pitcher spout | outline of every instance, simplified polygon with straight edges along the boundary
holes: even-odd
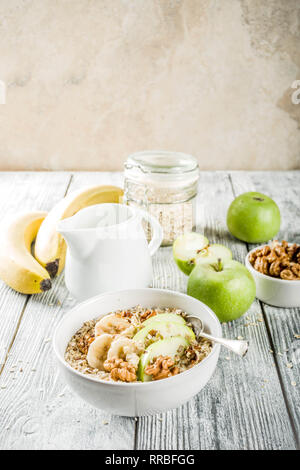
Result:
[[[66,242],[70,255],[74,258],[81,259],[81,260],[87,257],[91,254],[94,249],[96,241],[96,238],[92,230],[87,231],[83,229],[77,224],[76,215],[62,220],[57,224],[57,230],[62,236]]]

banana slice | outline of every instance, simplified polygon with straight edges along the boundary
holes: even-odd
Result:
[[[100,370],[104,370],[103,364],[107,357],[108,351],[113,340],[113,336],[108,334],[103,334],[97,337],[91,344],[88,349],[87,360],[88,364],[92,367]]]
[[[42,224],[38,233],[35,245],[35,257],[39,262],[49,273],[51,278],[54,277],[62,271],[65,263],[66,245],[62,236],[56,231],[56,227],[59,220],[70,217],[85,207],[101,203],[118,203],[122,202],[123,190],[114,186],[93,186],[85,189],[72,192],[59,202],[49,213]]]
[[[31,253],[31,246],[36,237],[38,231],[41,224],[47,215],[46,212],[37,211],[21,214],[7,222],[1,227],[0,242],[0,278],[9,286],[20,293],[29,294],[34,294],[46,291],[51,288],[51,281],[48,273],[36,260]]]
[[[119,337],[112,342],[107,355],[108,360],[117,358],[124,359],[128,362],[137,367],[139,362],[139,356],[136,354],[140,352],[139,346],[133,340],[126,337]]]
[[[105,316],[98,321],[95,326],[95,336],[99,336],[105,333],[113,335],[118,334],[127,329],[131,324],[129,320],[125,318],[118,316],[115,314],[110,314]]]

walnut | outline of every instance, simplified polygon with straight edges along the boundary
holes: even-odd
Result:
[[[286,255],[286,252],[284,247],[280,246],[276,246],[274,249],[274,250],[278,257],[282,257],[282,256]]]
[[[261,262],[262,272],[263,274],[267,274],[268,276],[269,272],[269,263],[267,259],[265,258],[267,257],[263,257]]]
[[[258,271],[264,274],[269,274],[269,265],[268,261],[265,257],[259,256],[260,257],[256,258],[254,265],[254,268]]]
[[[281,269],[281,265],[280,260],[276,260],[270,265],[269,272],[270,275],[275,277],[279,277]]]
[[[150,365],[148,365],[145,369],[145,373],[148,375],[152,375],[153,380],[158,380],[176,375],[179,373],[179,369],[175,366],[175,362],[174,361],[171,357],[165,356],[158,356],[160,357],[156,358],[154,363]]]
[[[296,277],[300,278],[300,262],[299,264],[297,263],[290,263],[290,268],[293,273]]]
[[[257,255],[255,251],[253,253],[252,251],[249,255],[249,260],[252,265],[254,265],[255,259],[256,261]]]
[[[291,262],[288,257],[282,257],[284,258],[280,258],[280,263],[282,268],[289,268],[291,264]]]
[[[136,376],[136,368],[131,364],[123,360],[118,358],[113,358],[115,359],[106,360],[103,365],[105,371],[110,372],[110,378],[115,381],[131,382],[136,381],[137,377]]]
[[[274,240],[271,245],[267,245],[262,248],[256,250],[249,255],[249,261],[256,270],[264,274],[283,279],[288,279],[292,280],[296,279],[300,279],[300,245],[295,243],[290,245],[284,239],[281,243],[277,240]]]
[[[264,246],[261,250],[261,252],[262,256],[266,256],[270,254],[271,252],[271,248],[268,245]]]
[[[276,252],[272,249],[267,257],[267,260],[270,262],[268,263],[272,263],[277,260],[277,256]]]
[[[261,261],[262,259],[259,255],[255,260],[253,265],[256,270],[260,272],[261,272]]]
[[[300,246],[295,243],[285,249],[286,250],[288,255],[290,259],[296,258],[296,257],[299,252],[299,250]]]
[[[297,278],[294,274],[290,269],[285,269],[281,271],[280,276],[282,279],[287,280],[293,280]]]
[[[119,380],[125,382],[132,382],[136,381],[136,373],[134,372],[132,372],[125,367],[121,368],[116,368],[111,371],[110,375],[111,379],[116,381]]]

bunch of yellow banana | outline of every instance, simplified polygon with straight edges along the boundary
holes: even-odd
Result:
[[[123,190],[114,186],[92,186],[69,194],[62,200],[48,213],[38,211],[18,215],[0,229],[0,278],[8,285],[17,291],[26,294],[33,294],[43,292],[51,288],[51,279],[61,272],[65,264],[66,245],[62,237],[56,230],[56,226],[59,220],[72,216],[84,207],[100,203],[122,203]],[[31,251],[32,244],[35,240],[34,257]]]
[[[11,221],[7,222],[2,228],[0,240],[0,277],[4,282],[17,291],[26,294],[32,294],[45,291],[51,289],[51,282],[49,274],[36,260],[31,253],[31,246],[37,234],[39,227],[47,215],[47,212],[32,212],[19,215]]]

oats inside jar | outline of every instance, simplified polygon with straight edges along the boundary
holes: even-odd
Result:
[[[68,343],[65,354],[65,360],[77,371],[103,380],[125,382],[143,382],[167,378],[181,373],[202,361],[212,351],[212,345],[209,340],[202,338],[196,339],[192,326],[187,321],[187,314],[180,309],[170,308],[144,308],[137,306],[130,309],[115,311],[96,319],[85,322]]]

